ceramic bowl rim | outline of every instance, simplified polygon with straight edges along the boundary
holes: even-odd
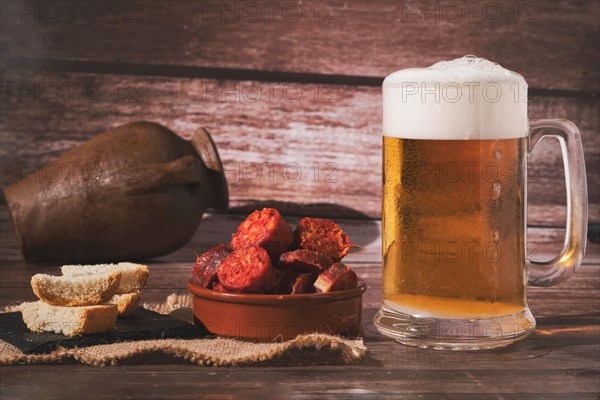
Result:
[[[203,288],[195,285],[189,280],[186,286],[188,290],[193,296],[210,300],[230,303],[252,305],[250,304],[265,305],[310,304],[315,303],[336,301],[361,296],[367,289],[366,283],[359,278],[357,287],[350,289],[325,293],[289,294],[254,294],[240,293],[218,292],[211,289]]]

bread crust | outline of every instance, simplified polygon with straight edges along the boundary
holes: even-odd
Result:
[[[117,264],[80,265],[66,265],[61,267],[61,271],[64,276],[74,276],[89,275],[101,273],[116,272],[121,272],[122,276],[116,294],[126,294],[136,292],[141,292],[145,285],[149,275],[149,271],[147,265],[126,262],[122,262]]]
[[[23,319],[29,330],[36,332],[52,332],[69,336],[77,336],[108,331],[114,328],[117,317],[117,306],[113,305],[100,305],[80,307],[69,307],[53,306],[41,301],[24,303],[19,306]]]
[[[42,274],[37,274],[32,277],[31,282],[32,289],[38,298],[48,304],[55,306],[75,307],[78,306],[88,306],[101,304],[109,300],[116,292],[120,284],[121,272],[113,272],[113,273],[93,275],[77,276],[54,276]]]
[[[140,293],[135,292],[133,293],[120,294],[116,294],[105,304],[112,304],[117,306],[119,316],[127,316],[132,314],[138,306],[140,298],[141,298]]]

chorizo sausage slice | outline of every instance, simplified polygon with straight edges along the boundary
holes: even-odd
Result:
[[[256,210],[245,219],[240,225],[236,233],[232,237],[231,244],[232,249],[237,250],[247,246],[256,245],[265,249],[268,253],[273,261],[276,262],[280,256],[293,242],[294,235],[292,229],[283,218],[278,211],[272,208],[264,208],[262,211]]]
[[[317,275],[329,267],[333,264],[333,260],[327,256],[311,250],[306,250],[300,249],[298,250],[290,251],[282,254],[277,265],[277,269],[289,269],[295,271],[302,271]]]
[[[327,292],[343,290],[353,288],[357,286],[358,282],[356,274],[347,266],[341,263],[335,263],[328,269],[321,274],[319,276],[315,282],[314,286],[317,292]]]
[[[205,252],[196,258],[196,262],[192,270],[192,283],[200,287],[209,288],[217,281],[217,269],[222,260],[231,252],[230,248],[223,244],[220,244],[215,247]]]
[[[299,273],[295,271],[290,271],[288,270],[285,274],[280,283],[278,288],[277,293],[282,294],[294,294],[313,293],[315,290],[313,285],[315,281],[315,275],[308,273]]]
[[[270,257],[266,250],[258,246],[254,245],[235,250],[224,258],[217,269],[218,279],[223,288],[230,292],[251,293],[266,293],[271,291],[278,283],[278,272],[272,265]]]
[[[312,218],[307,217],[300,220],[295,231],[295,241],[297,246],[301,249],[316,251],[329,257],[334,261],[339,262],[342,258],[346,256],[351,246],[348,236],[336,223],[328,219]]]
[[[212,286],[212,290],[214,291],[221,292],[226,292],[225,288],[224,288],[220,282],[216,281]]]

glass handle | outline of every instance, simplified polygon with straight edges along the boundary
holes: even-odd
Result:
[[[534,286],[552,286],[567,280],[580,264],[585,253],[587,233],[587,184],[583,150],[580,133],[575,124],[570,121],[562,119],[542,119],[538,120],[530,120],[529,145],[529,154],[533,150],[537,143],[545,137],[556,137],[560,143],[564,167],[567,197],[567,213],[566,234],[562,252],[552,260],[541,262],[527,260],[528,278],[528,284]]]

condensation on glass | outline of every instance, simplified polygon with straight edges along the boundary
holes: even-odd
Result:
[[[487,60],[469,56],[455,60],[437,63],[430,67],[401,70],[387,77],[383,85],[383,199],[382,210],[383,304],[374,321],[380,332],[404,344],[439,349],[485,349],[504,346],[524,338],[535,329],[535,321],[527,305],[525,289],[527,285],[550,286],[566,280],[580,263],[584,254],[587,223],[587,199],[584,161],[580,135],[574,124],[565,120],[527,120],[527,84],[522,76]],[[527,156],[539,140],[548,136],[558,137],[565,162],[568,197],[568,223],[564,249],[555,259],[541,263],[526,260],[526,198]]]

